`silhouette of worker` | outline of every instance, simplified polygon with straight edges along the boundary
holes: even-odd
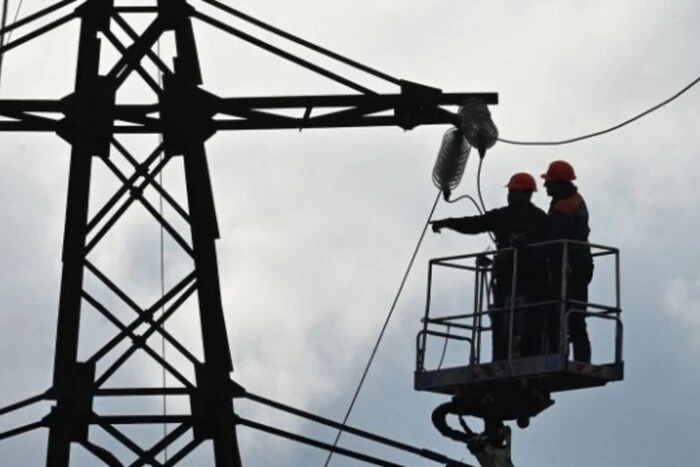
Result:
[[[547,194],[552,197],[546,224],[547,235],[553,240],[573,240],[587,243],[590,231],[588,210],[584,200],[573,183],[576,177],[573,167],[566,161],[557,160],[550,164],[546,173],[542,175]],[[589,245],[569,244],[567,248],[567,264],[564,270],[563,257],[563,245],[557,245],[551,251],[549,259],[551,268],[551,295],[559,299],[562,293],[562,281],[565,273],[566,277],[566,300],[574,300],[586,303],[588,299],[588,286],[592,279],[594,266]],[[588,336],[585,315],[578,313],[570,313],[568,321],[568,335],[573,347],[574,361],[591,362],[591,345]],[[549,340],[558,345],[559,312],[549,320],[548,331]],[[567,311],[572,308],[585,311],[585,305],[567,304]],[[554,350],[550,342],[550,351]],[[557,337],[552,336],[556,332]]]
[[[465,234],[475,234],[493,232],[498,250],[510,248],[512,239],[531,231],[537,226],[546,221],[547,214],[531,202],[532,193],[537,190],[535,179],[528,173],[521,172],[513,175],[506,186],[508,190],[508,205],[487,212],[482,215],[438,220],[431,222],[433,231],[438,234],[443,227]],[[496,310],[509,306],[513,293],[512,289],[513,275],[513,251],[497,253],[494,263],[493,280],[493,294],[496,311],[490,313],[492,332],[492,353],[494,362],[508,358],[509,319],[506,310],[500,311]],[[546,259],[541,255],[532,254],[527,248],[518,253],[518,270],[515,295],[516,303],[537,302],[544,300],[548,291],[548,275]],[[542,327],[528,326],[528,318],[524,316],[523,339],[519,349],[522,355],[531,355],[540,353],[536,339],[530,336],[543,333]],[[526,314],[539,313],[539,310],[525,309]],[[533,233],[530,241],[537,241]]]

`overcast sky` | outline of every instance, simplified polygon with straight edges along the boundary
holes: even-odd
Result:
[[[335,419],[342,419],[436,195],[430,176],[445,125],[404,131],[398,128],[234,132],[217,134],[207,144],[221,234],[218,248],[223,300],[235,370],[233,378],[252,392]],[[497,143],[485,160],[481,185],[489,209],[505,204],[505,182],[514,171],[541,173],[554,158],[572,162],[591,213],[591,241],[621,248],[626,379],[607,387],[555,395],[556,404],[524,430],[514,429],[513,456],[516,466],[621,466],[695,465],[700,413],[696,399],[700,386],[700,279],[697,250],[700,163],[697,159],[700,90],[694,88],[672,104],[617,132],[563,147],[520,147]],[[397,77],[455,92],[499,92],[500,103],[490,110],[503,138],[519,140],[557,140],[612,126],[669,97],[697,77],[700,6],[691,0],[493,1],[328,1],[226,0],[228,4],[279,27]],[[0,317],[0,406],[47,390],[52,376],[69,154],[69,146],[54,134],[1,133],[0,207],[4,228],[0,230],[0,296],[4,305]],[[476,463],[464,447],[441,437],[430,422],[430,412],[446,398],[413,391],[414,343],[424,305],[427,262],[432,257],[480,251],[489,246],[489,239],[448,233],[427,235],[350,421],[352,425]],[[195,21],[206,90],[222,96],[347,93],[351,91]],[[0,98],[61,98],[72,92],[78,24],[74,22],[5,56]],[[93,253],[94,262],[145,305],[160,294],[159,231],[144,210],[136,207]],[[244,465],[323,466],[325,451],[239,429]],[[0,442],[2,465],[43,465],[47,429]],[[237,400],[236,407],[247,417],[331,442],[335,433]],[[114,334],[114,328],[86,306],[81,327],[81,357]],[[200,356],[193,302],[167,326]],[[126,367],[116,380],[162,385],[160,370],[145,357]],[[95,160],[91,209],[94,213],[118,186],[101,161]],[[165,241],[165,282],[172,285],[188,271],[188,262],[172,241]],[[345,436],[341,443],[406,465],[436,465]],[[36,420],[50,410],[47,403],[0,420],[0,431]],[[610,357],[611,333],[593,324],[593,360],[599,363]],[[609,265],[600,264],[591,291],[601,301],[611,301]],[[338,65],[332,68],[379,92],[398,92],[396,87]],[[181,164],[179,158],[165,171],[164,184],[184,203]],[[121,102],[154,102],[136,76],[118,97]],[[439,299],[458,304],[460,278],[444,276]],[[439,203],[435,217],[474,215],[472,205]],[[125,139],[124,143],[142,159],[158,142],[154,137]],[[133,317],[90,278],[85,284],[126,320]],[[475,194],[476,157],[472,159],[457,194]],[[182,465],[205,465],[212,455],[205,445]],[[265,39],[271,36],[217,12],[216,17]],[[96,465],[88,453],[75,448],[75,465]],[[20,17],[52,2],[25,0]],[[186,401],[171,400],[170,414],[187,409]],[[133,408],[106,403],[97,410],[126,411]],[[549,200],[541,189],[533,200],[544,209]],[[336,455],[332,466],[358,465]],[[159,399],[139,408],[159,413]],[[307,53],[303,57],[331,67],[329,61]],[[116,55],[105,46],[105,70]],[[114,161],[125,171],[129,168],[113,150]],[[214,12],[199,2],[191,3],[203,11]],[[173,52],[166,39],[162,55]]]

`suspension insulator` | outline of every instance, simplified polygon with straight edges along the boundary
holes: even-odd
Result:
[[[450,194],[459,184],[463,176],[468,158],[471,150],[471,146],[461,131],[455,127],[451,127],[444,134],[433,171],[432,176],[433,182],[436,187],[443,191],[446,200],[449,199]]]
[[[498,130],[491,118],[490,112],[487,106],[482,100],[475,98],[469,98],[460,107],[458,113],[460,117],[462,131],[470,144],[478,149],[481,158],[483,158],[487,150],[494,146],[498,138]]]

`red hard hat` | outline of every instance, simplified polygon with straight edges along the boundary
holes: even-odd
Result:
[[[537,191],[536,182],[533,176],[528,173],[524,172],[520,172],[513,175],[506,186],[508,188],[511,190],[524,191]]]
[[[547,172],[540,176],[546,181],[572,181],[576,179],[576,176],[573,167],[567,162],[562,160],[558,160],[552,162],[549,166]]]

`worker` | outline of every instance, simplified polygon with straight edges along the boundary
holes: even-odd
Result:
[[[482,215],[457,218],[447,218],[431,222],[433,231],[438,234],[445,227],[464,234],[494,233],[497,250],[511,248],[511,239],[526,232],[543,223],[547,217],[545,212],[533,204],[531,200],[533,192],[537,190],[535,179],[528,173],[521,172],[513,175],[506,186],[508,189],[507,206],[488,211]],[[537,302],[546,297],[548,280],[547,264],[541,255],[534,255],[525,248],[518,256],[519,272],[516,287],[516,303]],[[513,294],[512,288],[513,257],[512,250],[495,255],[493,285],[495,309],[508,307]],[[490,313],[492,332],[492,354],[494,362],[508,358],[509,321],[504,311]],[[543,329],[528,328],[527,319],[524,319],[523,341],[519,350],[522,356],[540,353],[535,340],[524,337],[533,334],[541,334]]]
[[[573,167],[566,161],[558,160],[551,163],[546,172],[542,176],[547,193],[551,198],[546,227],[547,233],[550,240],[571,240],[587,243],[590,231],[589,224],[589,214],[586,204],[573,181],[577,179]],[[572,243],[568,245],[566,269],[564,269],[563,258],[564,245],[557,245],[549,250],[549,256],[551,279],[551,293],[553,297],[584,302],[588,302],[588,286],[592,279],[594,266],[590,246]],[[574,361],[591,362],[591,348],[584,314],[578,313],[570,313],[568,321],[569,339],[573,347]],[[559,323],[559,312],[550,316],[547,334],[550,340],[550,350],[558,349]],[[561,298],[562,280],[566,273],[566,296]],[[585,311],[585,305],[566,305],[566,311],[572,308]]]

